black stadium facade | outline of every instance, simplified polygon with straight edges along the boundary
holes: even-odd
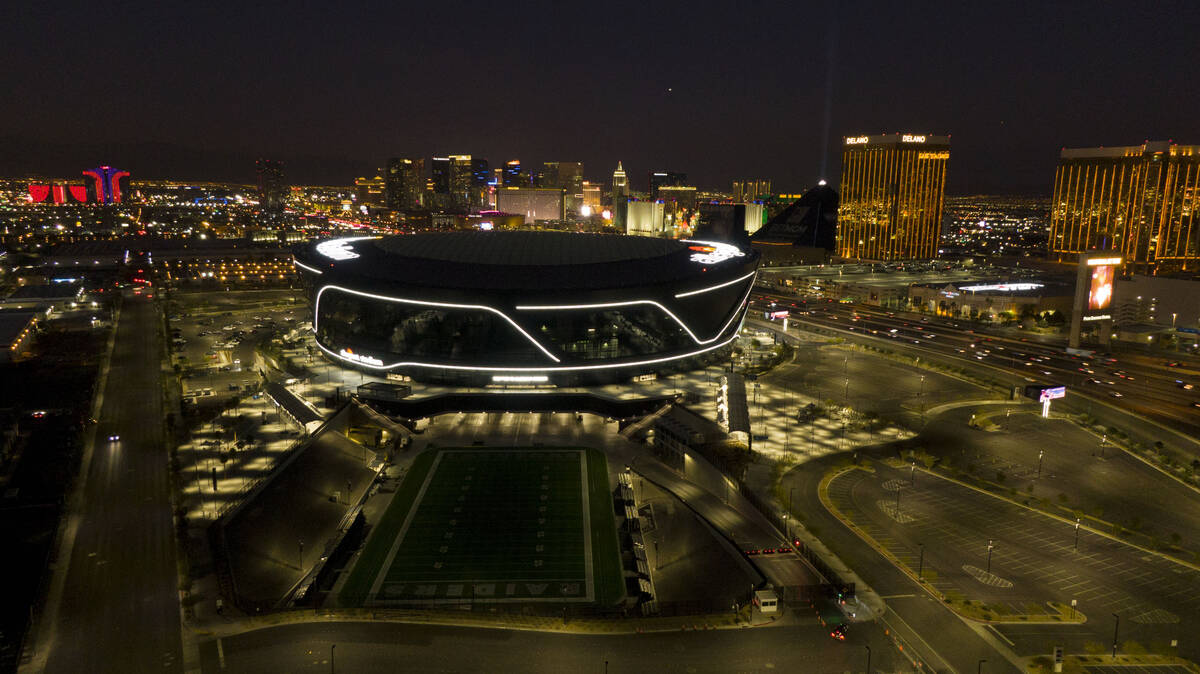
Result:
[[[353,237],[312,242],[295,251],[295,262],[309,288],[316,342],[325,353],[345,364],[371,371],[404,374],[421,381],[464,385],[525,384],[582,385],[624,381],[638,375],[688,370],[726,356],[742,322],[756,274],[758,253],[722,243],[611,235],[550,232],[453,232],[384,237]]]

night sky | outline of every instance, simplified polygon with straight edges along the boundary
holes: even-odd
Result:
[[[837,183],[841,135],[903,131],[953,135],[948,193],[1049,194],[1060,147],[1135,144],[1154,138],[1200,145],[1200,2],[998,2],[680,3],[384,2],[351,6],[333,2],[129,3],[111,1],[24,3],[6,14],[0,73],[0,173],[17,176],[33,173],[70,176],[100,161],[121,166],[137,177],[252,181],[254,156],[286,159],[289,181],[344,184],[392,156],[470,153],[499,164],[508,159],[584,161],[587,179],[606,181],[622,159],[636,189],[644,189],[647,168],[683,171],[700,187],[727,189],[735,177],[771,177],[777,190],[802,190],[824,176]]]

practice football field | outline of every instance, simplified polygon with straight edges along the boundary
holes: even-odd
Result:
[[[605,457],[596,450],[573,448],[473,448],[430,450],[416,460],[367,544],[340,595],[342,603],[384,606],[436,602],[614,602],[623,593]]]

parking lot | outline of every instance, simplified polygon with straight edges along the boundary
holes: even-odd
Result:
[[[1076,602],[1089,621],[1077,631],[1075,647],[1068,652],[1080,652],[1084,639],[1102,642],[1112,639],[1113,614],[1121,615],[1121,639],[1148,644],[1195,632],[1200,616],[1200,571],[1080,528],[1076,550],[1074,524],[1049,517],[923,472],[910,471],[877,464],[875,474],[852,470],[830,484],[830,498],[839,510],[913,571],[923,566],[923,577],[944,595],[979,600],[1013,614],[1043,612],[1045,601]],[[998,627],[1000,631],[1020,642],[1029,626]],[[1195,651],[1197,644],[1180,643],[1181,648]]]
[[[225,293],[176,293],[171,297],[169,324],[173,363],[180,368],[184,398],[199,406],[218,405],[236,395],[242,395],[257,388],[259,377],[253,368],[255,346],[274,335],[300,329],[306,318],[306,304],[289,291],[244,291]]]

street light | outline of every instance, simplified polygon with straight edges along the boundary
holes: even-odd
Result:
[[[990,576],[990,569],[993,547],[994,549],[993,540],[991,539],[988,540],[987,550],[988,554],[987,561],[987,566],[986,573]]]
[[[923,581],[922,580],[923,565],[924,547],[923,543],[918,543],[920,550],[919,554],[918,577],[919,582]]]
[[[1037,478],[1040,479],[1042,472],[1043,459],[1044,453],[1044,449],[1039,450],[1038,462],[1038,467]]]
[[[1119,615],[1116,613],[1112,613],[1115,620],[1114,630],[1114,634],[1112,646],[1112,657],[1115,658],[1117,653],[1118,642],[1119,624]]]
[[[1073,549],[1076,552],[1078,547],[1079,533],[1080,523],[1080,519],[1077,516],[1074,529],[1075,531],[1075,535]]]

